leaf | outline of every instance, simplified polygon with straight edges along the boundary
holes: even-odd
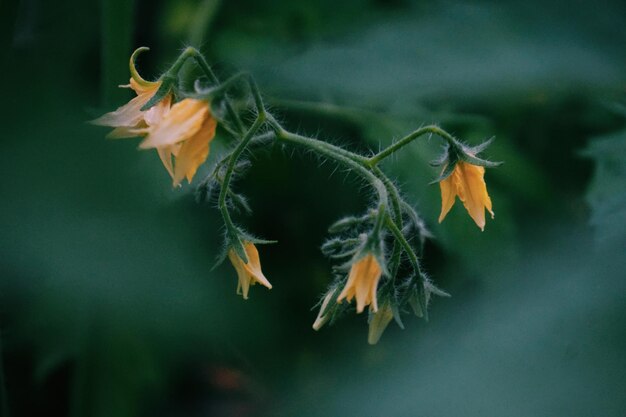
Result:
[[[594,160],[595,164],[595,171],[587,192],[586,199],[592,210],[590,222],[595,228],[596,241],[600,244],[616,244],[624,246],[626,242],[626,131],[620,132],[595,138],[582,154]]]

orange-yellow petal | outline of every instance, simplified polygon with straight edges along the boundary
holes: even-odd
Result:
[[[124,105],[112,112],[107,113],[90,122],[97,125],[126,128],[136,128],[140,127],[147,112],[142,112],[141,109],[152,97],[160,86],[160,82],[154,83],[149,87],[141,86],[131,78],[129,85],[120,87],[131,87],[138,95]],[[121,129],[118,132],[112,133],[110,137],[116,138],[137,136],[137,133],[129,129]]]
[[[349,302],[354,298],[356,298],[357,305],[356,309],[358,314],[364,311],[365,306],[370,305],[370,309],[375,313],[378,309],[376,293],[378,282],[382,274],[382,270],[374,255],[368,254],[354,263],[352,265],[345,287],[337,298],[337,302],[341,302],[344,298]]]
[[[172,96],[168,94],[159,102],[149,109],[144,112],[144,120],[147,126],[152,126],[157,124],[161,122],[164,117],[169,111],[171,106]]]
[[[442,209],[438,220],[440,224],[444,219],[453,206],[455,201],[456,195],[455,187],[453,183],[452,175],[447,178],[439,182],[440,186],[442,202]]]
[[[484,180],[484,167],[471,164],[466,162],[461,161],[457,163],[452,174],[440,183],[442,199],[442,210],[438,221],[441,222],[449,211],[454,203],[456,195],[458,196],[471,217],[482,231],[485,226],[485,208],[489,211],[493,219],[492,203],[487,191],[486,184]]]
[[[161,81],[150,82],[143,80],[143,83],[138,83],[135,79],[131,77],[128,87],[129,87],[135,91],[137,95],[148,94],[151,96],[155,93],[161,85]]]
[[[156,148],[175,144],[188,139],[197,133],[202,126],[205,120],[209,115],[209,107],[206,101],[187,98],[173,105],[158,123],[148,129],[148,135],[140,145],[140,149]]]
[[[485,208],[487,208],[493,216],[491,208],[491,201],[487,192],[486,185],[484,178],[484,167],[473,165],[468,163],[460,162],[457,167],[460,171],[459,180],[460,186],[464,190],[463,194],[458,194],[470,216],[475,222],[481,230],[484,230],[485,224]]]
[[[260,259],[258,251],[254,244],[248,242],[244,242],[244,247],[248,260],[247,264],[242,261],[243,267],[246,271],[253,279],[253,280],[270,289],[273,287],[262,272],[261,269]]]
[[[229,250],[228,256],[238,275],[238,281],[237,294],[242,294],[244,299],[248,299],[249,286],[259,283],[271,290],[272,286],[262,272],[261,268],[259,255],[255,245],[250,242],[243,242],[244,249],[248,258],[248,262],[246,265],[233,249]]]
[[[150,95],[144,94],[134,98],[124,105],[112,112],[107,113],[96,119],[91,121],[92,124],[103,126],[116,127],[134,127],[143,120],[144,113],[139,109],[148,102],[151,97]]]
[[[199,131],[193,136],[182,143],[180,149],[176,155],[173,179],[175,186],[179,185],[183,178],[187,178],[188,183],[190,184],[198,168],[207,158],[209,154],[210,144],[215,135],[216,121],[209,115],[205,120]]]

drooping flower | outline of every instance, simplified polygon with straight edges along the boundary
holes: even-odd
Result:
[[[484,167],[476,165],[463,161],[458,161],[455,166],[453,172],[446,178],[440,181],[440,185],[442,200],[442,208],[439,221],[441,223],[454,204],[457,195],[462,202],[470,216],[481,230],[484,230],[485,224],[485,209],[488,209],[493,219],[492,203],[487,191],[486,184],[484,180]]]
[[[131,74],[130,84],[122,87],[130,87],[138,95],[125,105],[92,121],[91,123],[115,128],[109,133],[108,138],[126,138],[140,136],[147,136],[140,144],[140,149],[156,149],[161,161],[173,180],[173,186],[179,186],[184,179],[191,182],[198,168],[209,157],[210,142],[214,139],[217,122],[212,116],[208,102],[194,99],[184,99],[172,105],[173,95],[168,92],[153,106],[144,111],[142,109],[155,95],[162,86],[162,81],[151,82],[144,80],[136,70],[134,62],[136,55],[148,48],[139,48],[132,54],[129,65]]]
[[[161,81],[152,82],[144,80],[138,73],[135,67],[135,58],[141,52],[147,50],[147,48],[138,48],[131,56],[129,63],[129,67],[131,75],[130,81],[128,85],[121,85],[122,88],[130,88],[138,95],[127,103],[114,111],[108,113],[90,122],[97,125],[112,127],[115,129],[106,136],[110,138],[125,138],[134,137],[140,135],[141,130],[153,124],[157,123],[160,119],[169,109],[171,102],[171,95],[167,94],[164,98],[155,105],[146,111],[140,110],[156,93],[161,86]]]
[[[230,249],[228,253],[229,258],[238,275],[238,279],[237,294],[241,294],[244,299],[248,299],[248,294],[250,286],[258,283],[270,289],[273,287],[263,274],[261,270],[259,255],[258,251],[253,243],[249,242],[244,242],[243,245],[248,261],[246,264],[237,254],[234,249]]]
[[[377,344],[380,338],[388,325],[391,321],[393,317],[393,311],[390,302],[386,301],[377,312],[373,313],[370,317],[368,335],[368,343],[372,345]]]
[[[165,167],[172,177],[174,186],[179,186],[184,178],[190,183],[198,168],[209,156],[210,144],[214,137],[217,124],[216,120],[212,116],[208,102],[201,100],[187,98],[174,104],[156,123],[148,125],[145,129],[141,129],[140,133],[147,136],[139,145],[140,149],[156,149]]]
[[[345,286],[336,301],[341,302],[344,298],[349,302],[356,297],[357,309],[357,313],[362,313],[366,305],[370,305],[370,310],[376,312],[378,309],[376,294],[378,282],[382,274],[382,269],[376,258],[373,254],[369,253],[353,263]]]

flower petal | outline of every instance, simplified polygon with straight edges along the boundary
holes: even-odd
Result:
[[[375,257],[371,253],[353,263],[348,278],[346,285],[337,299],[337,302],[341,302],[345,298],[350,302],[355,296],[357,305],[356,307],[357,313],[361,313],[368,304],[373,312],[378,310],[376,295],[378,282],[382,274],[381,268]]]
[[[186,99],[174,104],[158,123],[151,127],[147,137],[139,146],[141,149],[156,148],[164,146],[171,145],[187,140],[198,132],[209,113],[208,103],[206,101],[193,99]]]
[[[107,113],[100,117],[89,122],[96,125],[114,127],[134,127],[142,121],[144,116],[143,112],[140,111],[141,107],[150,99],[151,95],[143,94],[134,98],[124,105],[112,112]]]
[[[261,270],[260,260],[258,251],[253,243],[248,242],[243,245],[248,259],[248,264],[241,262],[242,266],[245,270],[250,276],[253,280],[270,289],[273,287],[263,274]]]
[[[486,189],[486,184],[483,178],[484,174],[484,169],[483,167],[461,162],[459,166],[461,173],[459,179],[465,192],[462,199],[464,205],[470,216],[481,230],[484,230],[485,224],[485,207],[488,206],[491,212],[491,202]]]
[[[190,184],[198,168],[207,158],[209,154],[210,144],[215,135],[216,121],[209,115],[198,132],[193,136],[182,143],[179,151],[176,157],[173,180],[175,186],[180,184],[185,176]]]
[[[242,294],[244,299],[248,299],[248,295],[250,283],[250,278],[247,272],[243,267],[243,262],[235,252],[231,249],[228,254],[229,259],[231,263],[235,269],[238,276],[237,294]]]
[[[453,181],[454,172],[453,174],[440,182],[440,186],[442,202],[442,209],[438,220],[440,224],[451,209],[454,204],[456,196],[456,188]]]
[[[124,105],[112,112],[107,113],[91,122],[93,124],[104,126],[117,127],[135,127],[143,121],[145,113],[140,110],[151,98],[160,86],[160,82],[155,83],[150,87],[143,87],[138,84],[131,78],[129,85],[119,86],[124,88],[131,87],[138,95]]]

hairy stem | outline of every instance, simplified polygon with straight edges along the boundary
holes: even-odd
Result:
[[[372,170],[377,177],[381,180],[388,191],[392,207],[393,219],[399,229],[402,230],[403,225],[402,218],[402,214],[400,205],[401,201],[398,190],[392,182],[378,167],[374,166]],[[400,265],[402,249],[400,245],[394,240],[390,262],[391,267],[389,271],[391,275],[392,282],[394,282]]]
[[[396,151],[410,143],[414,140],[427,133],[436,134],[445,140],[452,146],[458,146],[458,142],[447,132],[435,125],[428,125],[420,128],[411,133],[367,160],[367,163],[371,166],[377,165],[380,161],[396,152]]]
[[[241,243],[237,229],[232,220],[226,204],[226,199],[229,189],[230,183],[236,162],[265,120],[265,113],[262,108],[256,120],[243,137],[241,141],[233,152],[228,163],[226,171],[220,192],[218,202],[218,206],[221,212],[231,243],[242,260],[247,264],[247,257]]]
[[[172,66],[168,72],[168,75],[176,76],[188,58],[193,58],[197,64],[212,83],[219,84],[219,80],[211,68],[202,54],[195,48],[191,47],[187,47],[181,54]],[[229,116],[233,121],[239,134],[244,134],[245,128],[241,119],[235,110],[227,96],[224,98],[226,109]]]
[[[370,183],[378,193],[380,202],[378,216],[383,217],[388,198],[388,192],[382,181],[378,178],[368,169],[357,161],[362,157],[338,147],[316,139],[303,136],[279,128],[276,132],[278,140],[293,143],[310,149],[320,154],[324,155],[353,170],[359,175]],[[382,226],[382,218],[379,226],[375,226],[375,228]]]

